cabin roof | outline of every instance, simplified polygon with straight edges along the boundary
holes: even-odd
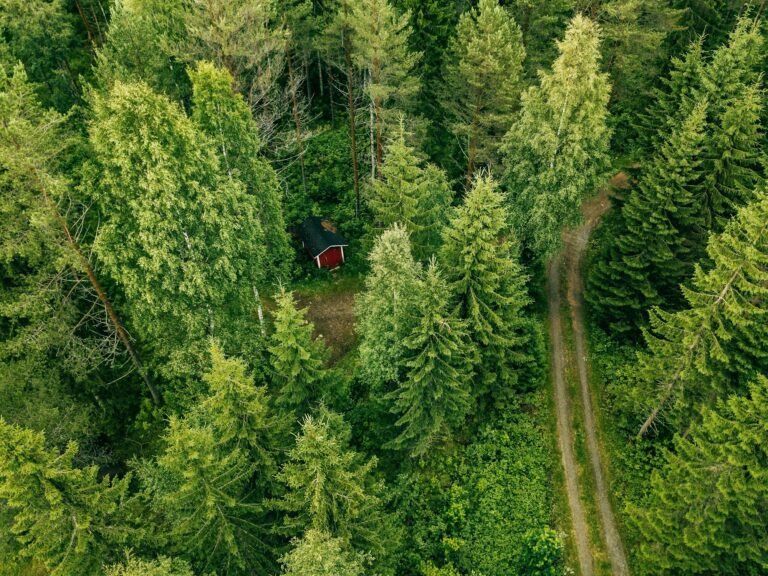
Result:
[[[317,257],[328,249],[335,246],[348,246],[346,239],[340,234],[335,226],[328,218],[316,216],[311,216],[304,220],[298,227],[298,233],[305,247],[313,258]]]

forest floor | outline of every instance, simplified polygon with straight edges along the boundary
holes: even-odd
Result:
[[[581,576],[593,576],[597,573],[595,567],[596,549],[605,549],[610,565],[610,573],[616,576],[629,576],[627,559],[612,507],[599,438],[598,422],[593,409],[583,311],[583,296],[582,259],[592,232],[610,205],[608,188],[582,206],[585,222],[580,228],[565,233],[563,250],[549,263],[547,273],[552,372],[557,420],[557,430],[574,538]],[[583,428],[583,447],[591,474],[580,468],[575,432]],[[569,315],[571,338],[566,338],[561,282],[563,275],[566,281],[564,293]],[[620,172],[610,181],[610,187],[621,188],[626,187],[626,176]],[[599,543],[592,543],[596,531],[589,531],[594,524],[587,520],[599,520]],[[582,500],[584,492],[579,483],[592,489],[587,506]],[[599,519],[588,519],[585,510],[596,511]],[[577,415],[577,406],[582,407],[582,413]]]
[[[341,277],[317,286],[296,290],[296,296],[299,306],[308,308],[306,319],[314,324],[314,338],[322,337],[330,352],[329,364],[334,365],[353,349],[356,340],[354,306],[355,296],[361,288],[361,280],[356,277]]]

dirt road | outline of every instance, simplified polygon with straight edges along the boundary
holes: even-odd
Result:
[[[575,360],[575,371],[578,375],[586,444],[595,491],[593,496],[599,512],[603,544],[611,564],[611,571],[614,576],[629,576],[629,570],[625,552],[612,509],[604,471],[591,399],[583,314],[583,280],[581,272],[581,261],[591,233],[602,215],[609,207],[608,195],[606,191],[583,205],[585,221],[581,228],[565,233],[563,250],[548,266],[548,280],[549,315],[553,379],[557,417],[557,428],[575,540],[582,576],[593,576],[594,570],[589,538],[589,529],[579,495],[577,466],[575,461],[571,411],[566,380],[566,364],[569,358]],[[567,282],[566,292],[573,334],[574,353],[566,356],[562,324],[562,309],[560,282],[563,266],[565,266]]]

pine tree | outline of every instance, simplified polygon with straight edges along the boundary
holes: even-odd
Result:
[[[674,450],[665,452],[665,464],[653,473],[649,496],[642,506],[633,507],[631,511],[642,537],[638,553],[646,568],[652,574],[707,574],[738,575],[763,573],[768,567],[768,534],[764,515],[768,502],[768,480],[765,463],[768,458],[768,378],[761,376],[749,387],[749,396],[734,396],[703,413],[703,422],[693,427],[688,435],[675,437]]]
[[[286,485],[287,491],[283,499],[276,503],[277,508],[286,512],[285,525],[287,532],[294,534],[315,530],[335,538],[345,538],[355,549],[370,552],[383,563],[385,551],[391,550],[393,533],[390,520],[383,510],[383,483],[374,478],[373,471],[377,462],[375,458],[365,460],[357,453],[349,449],[350,430],[340,416],[321,407],[316,415],[305,415],[301,425],[301,432],[296,439],[296,445],[289,453],[289,459],[277,476]]]
[[[641,435],[655,425],[662,410],[671,411],[666,418],[678,430],[695,414],[694,408],[701,403],[712,405],[715,399],[733,393],[742,393],[756,374],[768,373],[768,353],[763,344],[768,337],[768,271],[768,197],[763,189],[753,202],[741,209],[722,234],[711,237],[708,248],[712,269],[696,268],[692,287],[684,290],[690,308],[677,312],[665,312],[657,308],[651,312],[651,329],[647,335],[649,353],[641,355],[638,370],[643,385],[638,390],[638,394],[650,399],[650,414],[643,425]]]
[[[428,258],[436,252],[439,246],[441,229],[445,223],[448,209],[452,199],[452,192],[444,172],[432,164],[423,166],[414,149],[407,144],[404,122],[402,118],[399,128],[386,147],[379,180],[374,180],[371,187],[372,194],[369,203],[377,222],[385,228],[400,223],[410,234],[414,255],[419,261]]]
[[[365,556],[352,550],[345,539],[332,537],[326,533],[311,528],[302,538],[292,540],[294,548],[280,559],[283,566],[283,576],[359,576],[364,575]]]
[[[293,253],[286,230],[281,202],[282,191],[276,173],[266,160],[261,157],[258,128],[244,99],[232,90],[233,80],[229,73],[206,62],[202,62],[189,72],[193,89],[193,110],[192,119],[200,130],[206,133],[215,143],[221,166],[231,178],[242,182],[258,207],[259,217],[264,234],[268,258],[267,277],[273,279],[288,272]]]
[[[139,338],[148,340],[163,362],[157,368],[169,375],[200,373],[194,366],[201,364],[211,335],[226,345],[233,344],[246,354],[254,353],[257,331],[252,329],[253,288],[264,280],[266,254],[256,198],[247,194],[242,184],[223,175],[211,141],[193,125],[178,106],[151,91],[145,84],[116,84],[108,94],[94,97],[94,118],[90,127],[90,141],[94,156],[87,191],[100,209],[101,223],[93,247],[101,265],[125,293],[126,305]]]
[[[165,451],[152,461],[142,461],[135,464],[145,497],[150,502],[150,509],[164,522],[158,521],[152,526],[156,531],[155,538],[166,545],[169,551],[193,562],[194,566],[204,572],[214,565],[220,574],[245,574],[268,571],[272,566],[269,556],[269,550],[263,539],[266,531],[258,522],[260,507],[249,500],[247,487],[255,469],[244,451],[221,443],[212,427],[173,417],[165,436]]]
[[[272,381],[277,390],[276,403],[285,410],[306,409],[309,403],[320,398],[322,394],[322,386],[325,376],[323,367],[327,352],[322,342],[311,337],[315,327],[305,319],[306,309],[297,309],[292,293],[282,290],[277,297],[277,309],[275,313],[275,330],[269,341],[270,364],[272,369]]]
[[[699,102],[684,123],[675,129],[644,171],[636,190],[631,191],[628,199],[621,207],[620,229],[610,240],[606,251],[594,266],[589,279],[588,300],[598,313],[598,317],[615,331],[624,332],[633,330],[644,324],[648,307],[662,304],[680,306],[682,295],[679,284],[690,277],[695,263],[702,257],[700,236],[706,236],[705,219],[702,210],[703,183],[704,177],[702,165],[707,102]]]
[[[79,447],[72,441],[62,453],[47,448],[44,434],[8,424],[0,417],[0,505],[9,515],[9,524],[5,527],[16,548],[16,561],[30,560],[45,567],[54,576],[97,573],[103,562],[108,561],[113,550],[126,542],[128,530],[121,517],[121,507],[131,481],[131,475],[119,480],[106,476],[100,479],[97,465],[79,469],[73,465]]]
[[[599,72],[600,56],[599,28],[595,23],[578,14],[572,20],[562,41],[558,42],[559,55],[549,72],[541,73],[539,86],[532,87],[523,94],[521,115],[505,137],[502,149],[505,168],[505,182],[511,204],[515,207],[512,215],[525,243],[544,256],[552,254],[559,246],[561,229],[575,225],[580,219],[579,207],[584,196],[594,191],[608,166],[608,150],[611,132],[607,125],[610,86],[607,75]]]
[[[382,163],[385,138],[396,125],[397,119],[396,111],[409,112],[411,101],[419,91],[419,80],[412,72],[421,54],[409,51],[410,13],[398,15],[388,0],[361,0],[351,4],[347,21],[352,33],[352,59],[358,68],[366,73],[365,93],[369,100],[371,111],[372,168],[375,175],[379,172]]]
[[[360,337],[360,363],[362,375],[374,389],[399,381],[406,354],[403,341],[412,331],[415,325],[415,306],[419,290],[421,268],[412,257],[408,232],[396,224],[392,229],[385,231],[376,241],[369,257],[371,270],[366,278],[364,292],[358,296],[356,307],[357,331]]]
[[[156,560],[145,560],[137,558],[128,553],[125,562],[113,565],[106,569],[106,576],[195,576],[187,562],[174,558],[160,557]]]
[[[287,432],[284,422],[273,413],[268,392],[266,386],[255,386],[253,377],[249,375],[245,362],[237,358],[226,358],[221,349],[215,344],[211,348],[211,369],[202,376],[208,387],[207,397],[197,406],[194,413],[202,424],[212,426],[220,444],[242,450],[256,467],[259,478],[256,482],[260,490],[264,488],[263,484],[269,482],[276,471],[275,453],[281,442],[280,435]]]
[[[415,311],[418,321],[415,331],[404,342],[408,356],[406,377],[397,390],[388,396],[393,402],[392,411],[400,416],[396,424],[403,430],[392,444],[399,448],[408,448],[413,456],[421,456],[443,435],[460,426],[471,405],[470,385],[473,365],[477,353],[468,337],[465,323],[452,315],[450,310],[449,289],[433,258],[426,271],[419,301]]]
[[[471,186],[477,164],[494,164],[498,142],[511,126],[515,109],[518,105],[521,83],[522,63],[525,57],[521,31],[511,14],[495,0],[480,0],[479,4],[461,16],[447,65],[446,107],[457,119],[452,128],[455,135],[463,140],[467,158],[466,184],[468,190]]]
[[[518,260],[518,245],[507,224],[509,219],[501,196],[490,176],[480,176],[461,207],[457,208],[444,232],[441,259],[459,317],[466,320],[470,338],[478,346],[480,354],[479,375],[475,397],[490,391],[495,399],[505,398],[518,379],[516,370],[526,359],[529,342],[528,328],[523,309],[530,302],[526,289],[527,279]]]

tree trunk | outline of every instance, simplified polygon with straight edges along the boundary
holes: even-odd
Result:
[[[72,234],[67,222],[49,196],[42,180],[36,170],[32,170],[45,203],[52,211],[64,234],[66,241],[78,257],[92,287],[100,300],[117,335],[125,347],[135,367],[141,376],[150,392],[154,403],[159,406],[162,401],[158,390],[144,367],[139,355],[132,343],[130,338],[99,281],[87,257]]]
[[[289,53],[287,60],[289,91],[291,99],[292,117],[294,122],[299,158],[302,180],[303,191],[306,197],[307,192],[305,166],[304,153],[304,149],[302,137],[302,129],[300,113],[297,95],[298,89],[298,84],[294,74],[292,59]]]

